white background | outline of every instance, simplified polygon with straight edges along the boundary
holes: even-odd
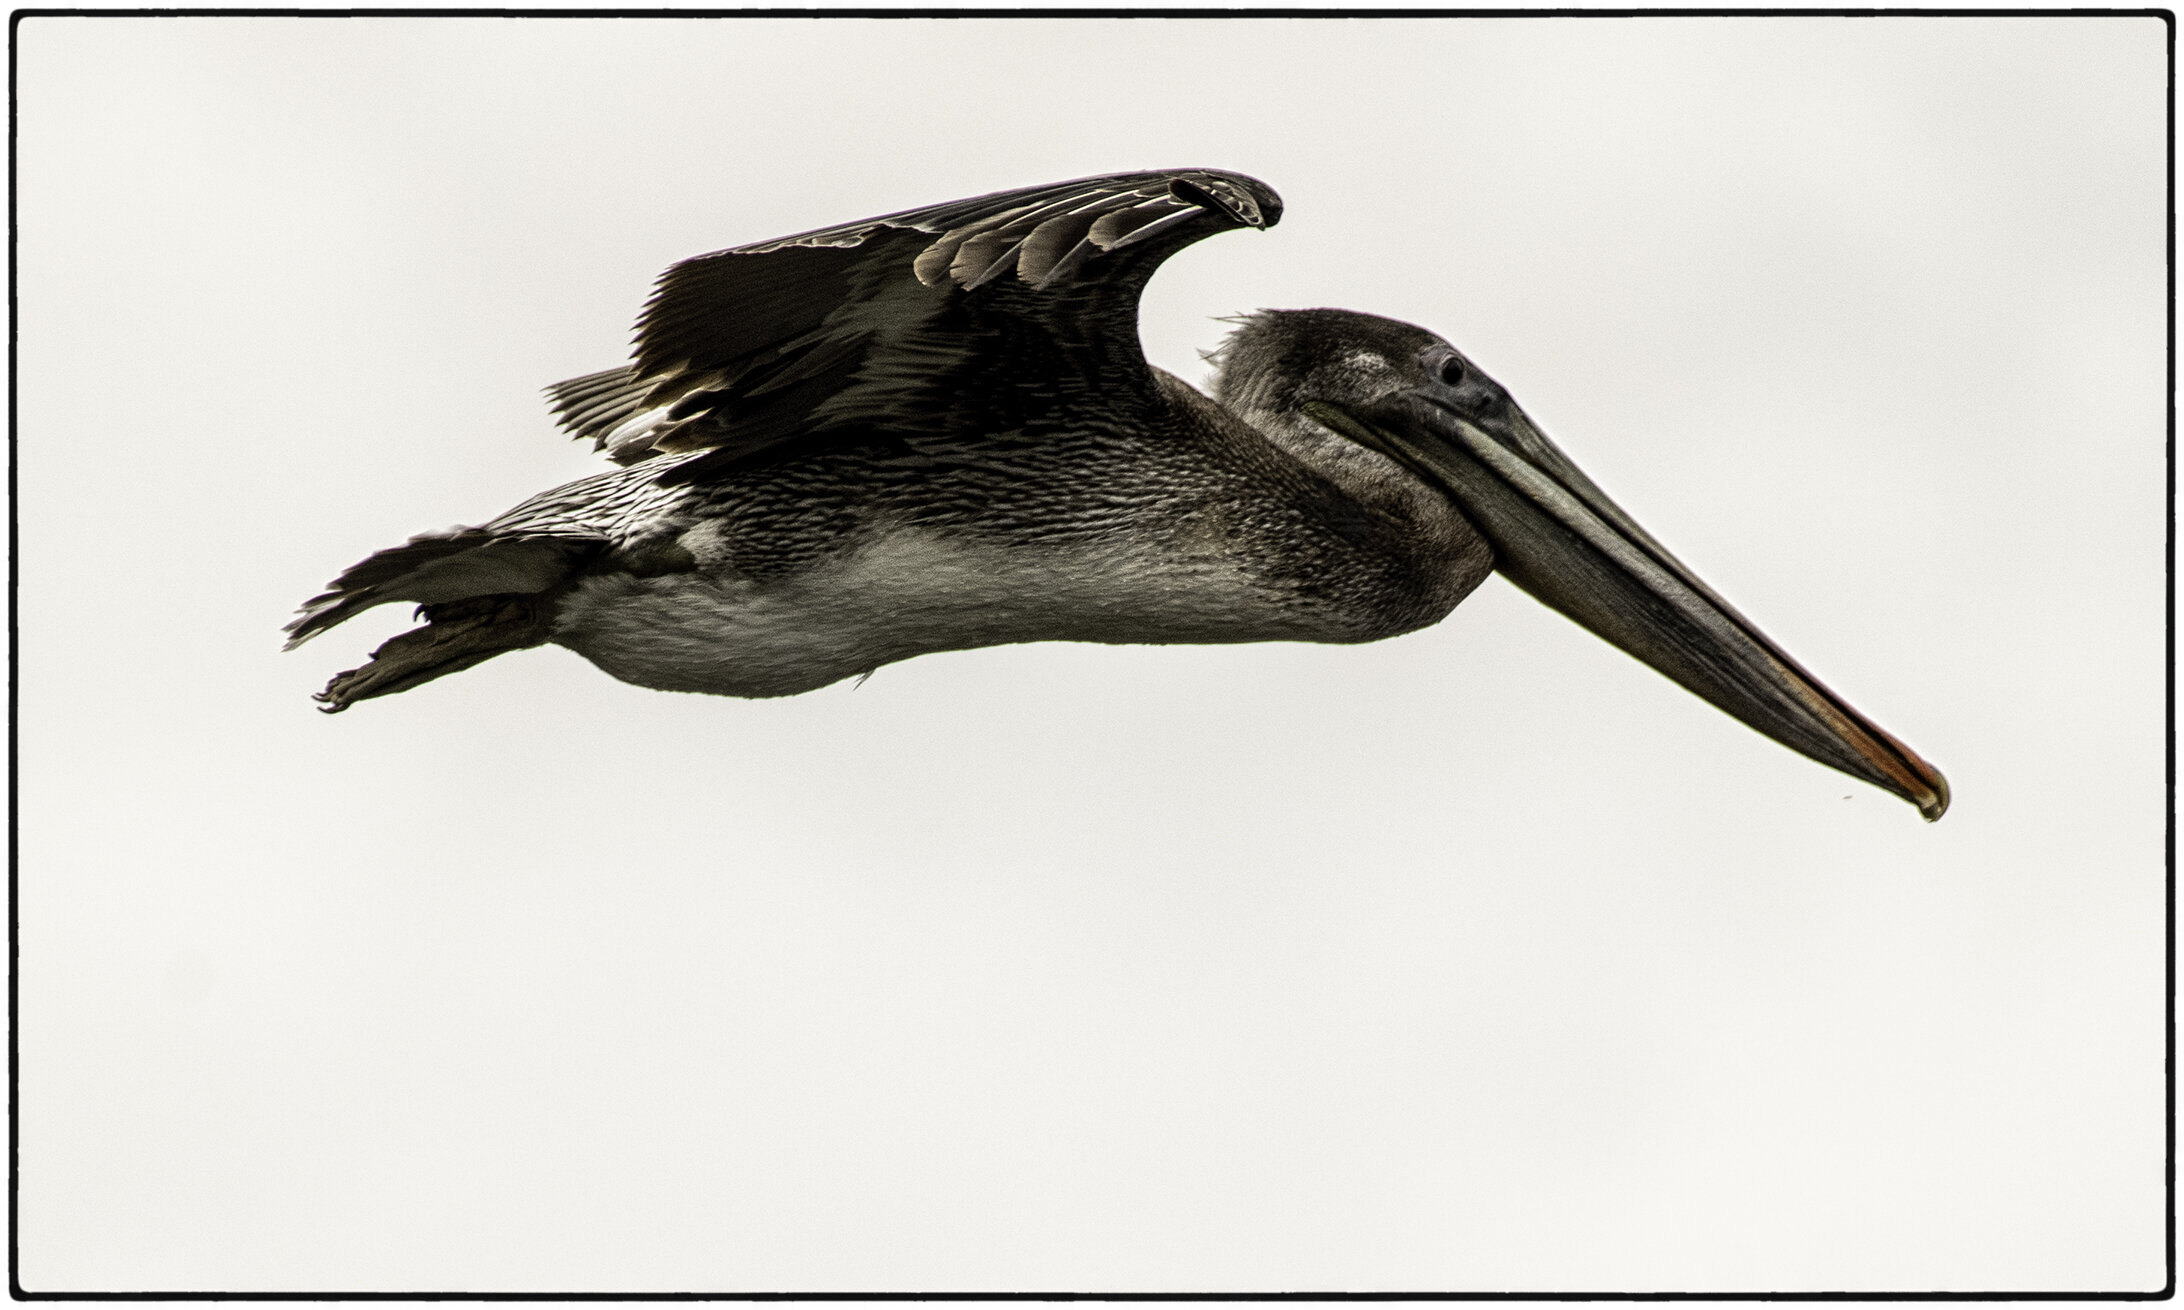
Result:
[[[30,1290],[2153,1289],[2161,1283],[2165,30],[2156,19],[1240,21],[36,20],[20,27],[21,1279]],[[1338,304],[1426,324],[1468,350],[1623,505],[1825,680],[1949,773],[1957,802],[1941,825],[1755,735],[1495,579],[1438,628],[1368,648],[1027,646],[921,659],[797,699],[756,703],[639,691],[546,648],[326,719],[306,697],[407,621],[390,608],[283,657],[277,627],[338,569],[413,532],[478,520],[598,465],[549,427],[539,387],[620,361],[649,280],[674,258],[909,206],[1099,172],[1182,164],[1249,171],[1286,196],[1281,227],[1209,240],[1161,273],[1144,306],[1148,353],[1190,379],[1234,310]]]

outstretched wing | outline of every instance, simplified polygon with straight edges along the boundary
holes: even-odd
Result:
[[[1270,187],[1243,175],[1207,169],[1112,175],[984,196],[717,252],[670,267],[639,319],[633,364],[565,382],[549,389],[561,423],[625,464],[662,454],[714,451],[703,459],[678,462],[663,481],[700,482],[745,461],[856,433],[970,439],[1023,430],[1082,401],[1119,417],[1154,402],[1154,383],[1137,341],[1136,310],[1142,288],[1166,256],[1214,232],[1277,223],[1282,204]]]

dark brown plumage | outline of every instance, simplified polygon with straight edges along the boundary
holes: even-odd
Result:
[[[1137,342],[1136,304],[1159,262],[1205,235],[1278,222],[1282,203],[1265,184],[1230,172],[1183,170],[1112,175],[955,202],[703,255],[668,269],[639,319],[633,363],[552,387],[557,417],[624,467],[544,493],[481,527],[415,538],[347,570],[289,627],[297,643],[381,602],[419,603],[428,622],[327,687],[327,709],[406,689],[506,650],[552,641],[641,686],[745,696],[791,695],[918,654],[1019,641],[1186,642],[1374,640],[1437,622],[1497,566],[1534,594],[1770,736],[1940,813],[1947,799],[1940,775],[1817,683],[1616,508],[1477,366],[1425,329],[1343,310],[1277,311],[1247,316],[1222,350],[1215,399],[1146,364]]]

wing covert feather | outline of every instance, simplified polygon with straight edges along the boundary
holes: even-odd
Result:
[[[1142,288],[1162,259],[1200,238],[1231,228],[1272,226],[1282,206],[1272,189],[1244,175],[1209,170],[1174,170],[1097,177],[962,200],[724,250],[679,262],[664,274],[638,321],[634,364],[567,381],[549,389],[560,424],[626,463],[664,454],[714,452],[668,469],[663,481],[701,482],[761,453],[774,456],[850,433],[895,432],[972,441],[1019,418],[1029,401],[1000,393],[1029,387],[1047,396],[1085,389],[1123,405],[1152,396],[1155,384],[1137,343],[1136,308]]]

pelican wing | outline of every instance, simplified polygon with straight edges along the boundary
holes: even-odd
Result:
[[[714,452],[701,459],[677,461],[663,481],[702,482],[758,455],[778,456],[788,447],[876,433],[968,441],[1020,431],[1074,395],[1095,396],[1109,413],[1152,404],[1155,384],[1137,342],[1136,309],[1142,288],[1165,257],[1214,232],[1278,222],[1281,201],[1269,187],[1246,176],[1207,169],[1112,175],[984,196],[708,254],[678,263],[665,272],[639,320],[633,364],[561,383],[550,390],[561,424],[625,464],[665,454]]]

